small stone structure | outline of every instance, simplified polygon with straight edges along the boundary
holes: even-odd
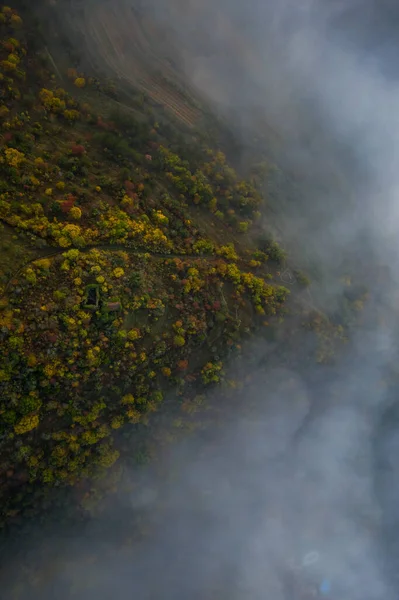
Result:
[[[85,296],[83,302],[83,308],[94,311],[98,309],[99,307],[100,296],[99,285],[94,284],[86,285]]]

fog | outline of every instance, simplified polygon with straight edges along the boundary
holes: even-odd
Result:
[[[399,548],[396,540],[399,522],[399,469],[395,460],[399,447],[394,389],[385,387],[387,372],[396,361],[399,207],[399,84],[397,80],[395,6],[389,2],[300,0],[216,0],[199,4],[150,0],[145,9],[174,35],[183,73],[220,114],[228,115],[244,142],[254,134],[253,111],[255,107],[281,138],[280,167],[300,171],[305,182],[297,202],[285,203],[277,217],[283,243],[306,263],[309,253],[324,275],[312,287],[324,310],[332,307],[342,290],[335,275],[346,261],[358,262],[371,293],[362,323],[333,367],[323,367],[301,360],[302,347],[298,344],[298,358],[263,360],[273,349],[258,341],[245,352],[253,356],[229,367],[238,379],[251,369],[251,379],[226,415],[226,423],[209,433],[209,444],[198,435],[177,444],[160,459],[162,476],[153,467],[143,468],[134,488],[116,493],[113,505],[80,532],[67,532],[56,526],[36,534],[34,543],[19,541],[21,557],[9,565],[4,597],[11,597],[16,584],[52,558],[51,572],[22,598],[180,600],[310,598],[319,595],[334,599],[389,600],[398,597]],[[129,523],[138,515],[146,514],[151,531],[139,541],[126,543],[124,520]],[[390,279],[383,286],[372,277],[374,265],[389,265]],[[138,477],[125,466],[124,481]],[[20,560],[29,565],[27,575],[20,572]],[[219,403],[217,389],[209,400],[210,405]]]

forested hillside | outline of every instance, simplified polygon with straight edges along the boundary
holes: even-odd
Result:
[[[43,51],[31,50],[26,34],[34,35],[15,10],[3,6],[1,14],[1,77],[4,91],[1,101],[1,188],[0,215],[2,224],[1,355],[1,485],[3,519],[18,514],[25,490],[37,483],[47,486],[75,483],[118,460],[119,452],[113,444],[114,431],[149,421],[168,391],[176,388],[182,403],[194,402],[201,389],[222,380],[224,358],[239,351],[241,338],[258,325],[279,318],[289,292],[277,275],[285,253],[271,240],[263,239],[260,247],[251,242],[247,232],[256,229],[263,198],[251,183],[240,180],[219,150],[204,145],[191,134],[184,146],[169,138],[168,131],[148,116],[117,108],[99,113],[88,101],[101,95],[96,82],[71,68],[67,74],[69,92],[59,86]]]

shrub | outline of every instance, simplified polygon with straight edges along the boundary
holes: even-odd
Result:
[[[64,101],[54,95],[54,93],[50,90],[43,88],[39,94],[40,99],[45,108],[51,112],[59,113],[65,110],[66,106]]]
[[[124,405],[129,405],[134,404],[135,400],[133,395],[131,394],[127,394],[122,397],[121,402]]]
[[[238,256],[235,250],[234,244],[233,243],[229,243],[228,245],[222,246],[217,250],[217,254],[226,258],[230,260],[237,260]]]
[[[81,218],[82,214],[81,208],[74,206],[70,209],[69,214],[74,220],[78,220]]]
[[[238,228],[241,233],[245,233],[248,231],[249,223],[250,222],[244,221],[240,222],[239,221]]]
[[[124,420],[123,416],[117,416],[113,418],[111,422],[111,427],[114,429],[118,429],[124,424]]]
[[[16,69],[16,64],[7,60],[2,60],[0,64],[4,71],[9,73],[15,71]]]
[[[85,87],[86,83],[85,79],[83,77],[79,77],[74,80],[74,84],[77,88],[81,88]]]
[[[25,157],[24,154],[16,149],[12,148],[6,148],[4,151],[6,161],[8,165],[14,168],[19,168],[20,165],[25,161]]]
[[[14,28],[18,28],[21,27],[23,22],[20,16],[14,14],[11,16],[10,23]]]
[[[7,60],[12,63],[16,65],[18,65],[20,61],[19,57],[15,54],[12,53],[8,56]]]
[[[19,435],[26,433],[38,427],[39,423],[39,416],[35,414],[28,414],[19,420],[14,427],[14,431]]]
[[[37,280],[36,275],[33,269],[32,268],[28,268],[26,271],[25,276],[26,279],[29,283],[34,284],[35,284]]]
[[[71,241],[67,238],[65,236],[61,236],[58,240],[59,247],[66,248],[71,245]]]
[[[9,113],[10,112],[7,106],[3,105],[1,106],[0,107],[0,118],[2,118],[6,117]]]
[[[102,450],[101,455],[97,460],[99,465],[105,468],[110,468],[116,461],[119,458],[120,454],[118,450],[113,450],[110,448],[102,445],[101,450]]]
[[[25,397],[20,400],[18,406],[18,410],[24,415],[28,415],[37,410],[41,407],[42,401],[33,393],[29,394],[31,395]]]
[[[63,113],[64,118],[71,123],[76,121],[79,120],[80,116],[80,114],[77,110],[71,109],[66,109]]]
[[[80,256],[80,251],[77,249],[72,249],[68,251],[64,253],[63,252],[63,257],[69,260],[76,261]]]
[[[127,335],[128,339],[132,341],[139,339],[141,337],[140,330],[136,328],[134,328],[129,331]]]
[[[279,264],[285,261],[286,257],[286,252],[281,248],[277,242],[273,241],[264,242],[261,249],[265,251],[271,260]]]
[[[222,373],[222,363],[218,362],[219,363],[207,363],[201,371],[202,379],[204,384],[216,383],[220,381]]]
[[[176,335],[174,338],[173,342],[175,346],[180,347],[184,346],[186,342],[185,343],[185,338],[181,335]]]
[[[51,260],[48,258],[44,258],[36,260],[34,264],[39,268],[45,271],[47,271],[50,269],[51,265]]]

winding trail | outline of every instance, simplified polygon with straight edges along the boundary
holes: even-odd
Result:
[[[37,255],[27,260],[11,275],[6,284],[2,293],[0,293],[0,299],[3,299],[9,291],[13,281],[28,265],[33,263],[38,260],[46,258],[52,258],[70,250],[75,249],[82,253],[87,253],[92,250],[109,251],[122,251],[137,257],[149,256],[154,259],[166,260],[177,258],[183,260],[197,261],[201,260],[214,261],[222,261],[226,263],[238,265],[241,269],[248,269],[248,263],[242,258],[234,259],[230,259],[223,256],[206,254],[202,253],[198,254],[170,253],[162,252],[151,252],[130,247],[123,244],[94,244],[81,248],[73,245],[66,248],[56,246],[40,249],[36,249]],[[309,289],[307,289],[307,297],[302,297],[300,303],[305,308],[318,312],[321,312],[315,305]],[[295,284],[295,278],[288,280],[283,276],[290,270],[287,269],[280,274],[279,279],[284,286]],[[4,219],[0,218],[3,226],[15,233],[16,228],[7,223]],[[270,281],[269,285],[276,286],[280,284],[276,281]],[[264,274],[261,273],[257,275],[264,279]],[[34,234],[31,234],[37,239],[43,240]]]
[[[150,252],[128,247],[122,244],[100,244],[96,245],[92,245],[81,248],[76,246],[70,246],[66,248],[60,247],[53,247],[53,251],[44,251],[38,250],[38,255],[24,262],[10,277],[0,298],[4,297],[8,292],[12,282],[28,265],[45,258],[51,258],[75,249],[82,253],[87,253],[92,250],[109,251],[123,251],[138,257],[143,257],[149,254],[151,258],[168,259],[172,259],[177,258],[181,259],[200,260],[204,259],[209,260],[222,260],[228,262],[240,262],[240,260],[236,261],[217,255],[198,254],[194,255],[188,254],[179,254],[155,252]]]

